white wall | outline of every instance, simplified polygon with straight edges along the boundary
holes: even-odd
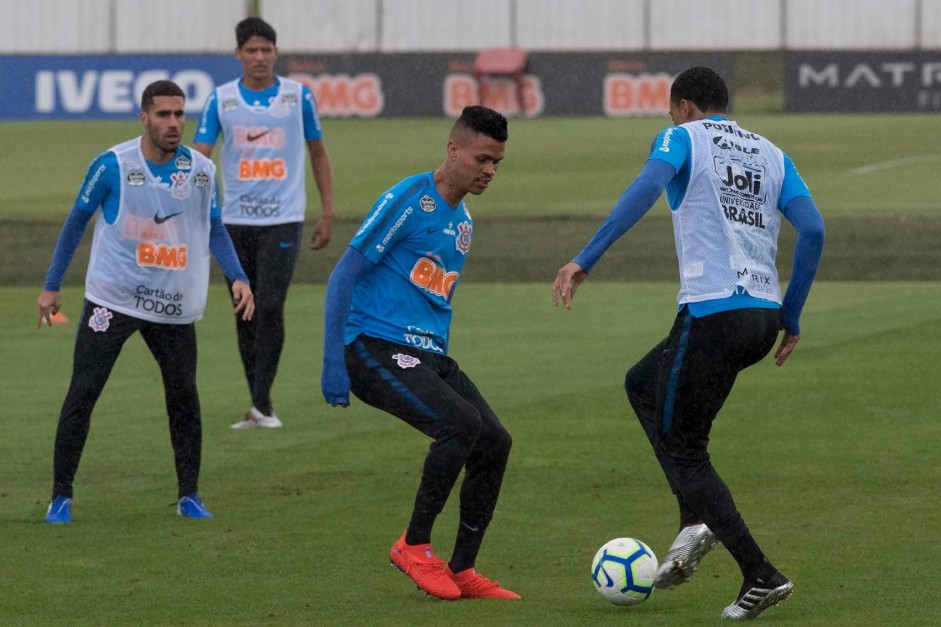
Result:
[[[788,0],[788,10],[786,19],[787,47],[791,49],[888,49],[911,48],[915,41],[915,12],[916,0]]]
[[[941,49],[941,0],[921,0],[921,13],[919,21],[919,37],[921,47],[929,49]]]
[[[505,46],[510,45],[510,2],[506,0],[386,0],[382,3],[381,16],[381,50],[388,52],[415,51],[473,51],[482,47]]]
[[[641,50],[645,44],[645,0],[592,0],[588,1],[564,0],[516,0],[516,17],[515,22],[517,29],[515,44],[528,50],[556,50],[560,49],[583,50]]]
[[[282,52],[363,52],[376,50],[379,21],[378,0],[305,0],[301,2],[293,0],[262,0],[260,15],[274,27],[278,35],[278,48]]]
[[[247,3],[243,0],[119,0],[114,3],[115,22],[121,26],[115,29],[116,50],[122,53],[144,53],[163,54],[211,52],[233,52],[236,46],[234,31],[234,25],[246,15]]]
[[[23,53],[38,53],[91,54],[107,52],[111,46],[109,10],[110,0],[37,0],[25,2],[21,0],[0,0],[0,54]]]
[[[657,0],[650,3],[650,45],[652,49],[665,50],[701,50],[715,48],[730,50],[759,50],[778,49],[782,46],[781,33],[781,2],[776,0]]]
[[[679,50],[710,49],[737,50],[816,49],[941,49],[941,0],[259,0],[262,14],[277,29],[282,52],[475,51],[483,47],[517,45],[530,50]],[[234,48],[234,25],[247,14],[248,0],[0,0],[0,54],[183,53],[231,53]]]

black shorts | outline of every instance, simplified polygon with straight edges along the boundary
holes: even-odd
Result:
[[[437,437],[448,424],[457,421],[480,420],[483,429],[502,429],[497,417],[475,385],[460,368],[456,361],[445,355],[420,350],[380,339],[361,335],[346,347],[345,358],[353,394],[363,402],[394,415],[431,437]]]

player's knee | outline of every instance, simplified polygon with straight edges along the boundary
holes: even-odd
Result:
[[[469,452],[474,446],[481,432],[482,422],[479,414],[474,408],[470,407],[453,413],[448,420],[441,422],[439,431],[434,436],[437,441],[446,441],[458,446],[464,453]]]
[[[657,443],[660,444],[659,455],[665,467],[670,468],[669,472],[682,484],[697,481],[711,472],[711,462],[707,452],[696,450],[687,450],[679,452],[669,450],[669,444],[662,441]]]
[[[283,308],[282,303],[270,300],[263,301],[265,302],[256,301],[254,317],[263,319],[266,325],[279,326],[283,327]]]
[[[490,439],[491,449],[497,454],[504,458],[508,458],[512,445],[512,438],[506,429],[501,426],[499,426],[493,433]]]

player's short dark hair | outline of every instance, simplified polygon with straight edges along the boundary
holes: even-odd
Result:
[[[242,48],[249,39],[254,36],[259,36],[269,41],[273,44],[277,44],[276,33],[272,26],[260,18],[256,17],[248,17],[239,22],[235,28],[236,39],[238,48]]]
[[[507,122],[506,118],[498,112],[486,106],[466,106],[462,111],[461,115],[455,122],[452,128],[452,134],[459,129],[467,129],[487,136],[500,142],[506,142],[508,137]]]
[[[683,99],[691,101],[702,111],[727,111],[729,100],[728,89],[725,81],[719,74],[710,68],[702,66],[694,66],[680,73],[671,85],[670,98],[671,103],[678,103]]]
[[[141,99],[141,111],[147,111],[153,106],[155,97],[162,96],[176,96],[185,99],[185,93],[177,84],[169,80],[159,80],[149,84],[144,90]]]

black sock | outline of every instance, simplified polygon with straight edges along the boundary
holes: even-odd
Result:
[[[417,545],[430,543],[431,537],[431,533],[434,522],[434,517],[427,521],[427,517],[420,515],[416,510],[413,514],[406,532],[405,543],[411,545]]]
[[[459,525],[453,553],[449,566],[453,572],[457,573],[474,566],[488,523],[462,521]]]

